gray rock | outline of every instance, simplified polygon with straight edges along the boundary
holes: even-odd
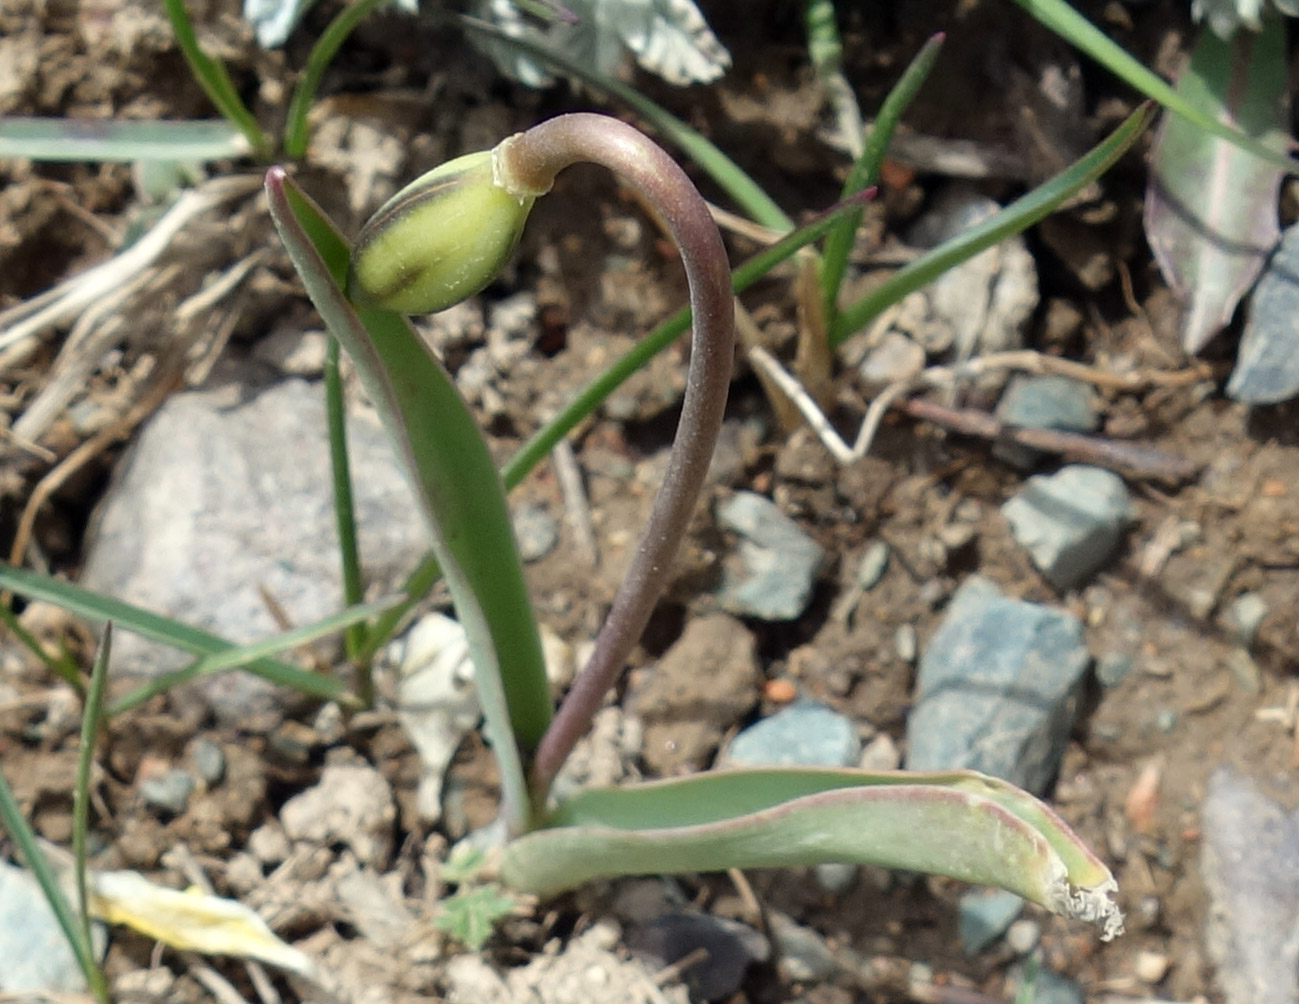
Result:
[[[967,955],[977,955],[1004,935],[1023,909],[1024,902],[1018,895],[1002,890],[971,890],[961,896],[958,907],[958,936]]]
[[[895,331],[889,331],[879,344],[869,351],[859,366],[859,376],[868,389],[877,390],[894,383],[909,380],[918,375],[925,366],[926,356],[924,348],[907,336]]]
[[[1018,995],[1022,990],[1024,983],[1031,982],[1032,988],[1031,995],[1026,998],[1036,1004],[1085,1004],[1085,997],[1080,987],[1071,980],[1043,966],[1038,966],[1029,980],[1026,966],[1021,966],[1011,975],[1010,984],[1015,990],[1015,999],[1019,999]]]
[[[226,766],[225,755],[219,744],[205,737],[200,737],[190,747],[190,759],[199,778],[209,787],[219,784],[224,777]]]
[[[1075,717],[1081,685],[1090,661],[1084,642],[1082,624],[1067,613],[1006,597],[988,580],[972,577],[957,591],[944,618],[922,654],[917,677],[917,703],[907,722],[907,767],[920,771],[970,767],[1002,778],[1041,795],[1056,772]]]
[[[1248,649],[1252,647],[1260,627],[1268,612],[1268,608],[1264,599],[1258,593],[1243,593],[1231,602],[1227,612],[1227,617],[1238,644]]]
[[[823,937],[813,929],[797,923],[789,917],[777,911],[768,911],[769,934],[777,951],[780,975],[788,982],[809,983],[823,982],[836,976],[842,968],[833,950]]]
[[[558,542],[559,532],[556,522],[544,506],[528,504],[520,507],[512,513],[512,522],[521,557],[524,562],[536,561],[552,551]]]
[[[1014,427],[1085,432],[1095,429],[1098,423],[1093,393],[1087,385],[1064,376],[1022,374],[1012,378],[997,406],[996,415],[1003,424]],[[1042,458],[1041,452],[1016,443],[998,442],[993,447],[994,456],[1023,469],[1031,468]]]
[[[739,492],[718,509],[718,522],[741,537],[736,553],[729,557],[725,565],[719,595],[723,608],[732,613],[768,621],[786,621],[798,618],[806,609],[824,559],[821,547],[810,538],[769,499],[751,492]]]
[[[1134,661],[1132,657],[1123,653],[1115,652],[1110,652],[1102,655],[1098,658],[1096,665],[1096,676],[1101,685],[1108,689],[1119,685],[1130,673],[1134,665]]]
[[[0,992],[17,994],[22,999],[25,992],[42,992],[61,995],[86,993],[87,985],[74,956],[35,878],[22,868],[0,861]],[[91,927],[97,956],[102,958],[106,938],[103,926],[97,923]]]
[[[265,588],[295,624],[306,624],[338,611],[342,602],[322,388],[299,380],[289,380],[260,391],[235,384],[173,395],[143,428],[92,525],[82,586],[156,611],[241,643],[280,631],[259,590]],[[427,537],[408,485],[377,423],[354,417],[348,423],[361,552],[368,577],[383,583],[396,583],[427,548]],[[271,685],[246,673],[226,673],[202,681],[201,692],[224,720],[237,721],[275,711]],[[186,656],[123,632],[113,640],[113,672],[153,677],[182,666]]]
[[[1286,228],[1276,250],[1265,267],[1254,289],[1235,368],[1226,386],[1226,393],[1235,400],[1254,405],[1278,403],[1299,394],[1299,332],[1293,323],[1299,309],[1299,223]]]
[[[1224,767],[1211,776],[1202,809],[1203,836],[1201,870],[1210,901],[1205,940],[1228,1004],[1293,1004],[1299,997],[1296,974],[1299,969],[1299,813],[1288,812],[1258,789],[1252,780]]]
[[[725,999],[737,991],[749,966],[755,962],[765,961],[770,955],[770,944],[761,933],[738,922],[694,912],[676,912],[661,916],[648,923],[631,928],[626,935],[626,946],[637,956],[650,959],[659,967],[671,966],[702,948],[706,954],[696,962],[683,968],[680,975],[689,990],[691,1000],[701,1002]]]
[[[735,736],[722,759],[723,766],[810,766],[841,767],[856,766],[861,753],[861,743],[852,721],[827,707],[812,701],[799,701],[748,727]]]
[[[1019,544],[1027,549],[1034,564],[1054,586],[1064,591],[1082,584],[1112,556],[1133,513],[1127,490],[1121,478],[1107,470],[1081,465],[1070,465],[1053,474],[1032,477],[1020,491],[1003,505],[1001,510]]]
[[[139,782],[138,790],[146,805],[151,808],[173,816],[184,814],[188,801],[197,786],[197,780],[185,770],[177,768],[170,768],[159,776],[146,778]]]

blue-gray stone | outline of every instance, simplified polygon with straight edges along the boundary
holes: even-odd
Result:
[[[974,956],[1002,937],[1023,909],[1024,900],[1015,894],[1004,890],[980,890],[970,891],[961,896],[958,908],[958,936],[967,955]]]
[[[626,934],[626,944],[634,954],[651,960],[660,967],[672,966],[703,948],[704,955],[691,964],[682,967],[681,978],[687,987],[692,1001],[705,1002],[728,998],[738,990],[749,967],[770,957],[771,943],[759,932],[736,921],[693,912],[676,912],[663,915],[645,924],[631,927]]]
[[[150,777],[140,781],[138,788],[142,798],[149,807],[173,815],[180,815],[184,813],[190,797],[197,785],[196,779],[186,771],[178,768],[173,768],[156,777]]]
[[[1041,795],[1055,775],[1075,717],[1081,685],[1090,661],[1079,620],[1068,613],[1006,597],[987,579],[971,577],[958,589],[944,618],[922,655],[917,676],[917,701],[907,723],[907,768],[921,770],[971,768],[1003,778]]]
[[[512,515],[512,523],[521,558],[525,562],[537,561],[555,548],[559,538],[559,531],[556,522],[543,505],[527,504],[518,508]]]
[[[87,985],[75,957],[36,880],[24,869],[0,861],[0,993],[15,994],[23,1000],[29,991],[37,998],[42,992],[57,995],[86,993]],[[97,923],[91,926],[96,956],[102,958],[106,938],[103,926]]]
[[[1031,982],[1032,992],[1025,998],[1036,1004],[1085,1004],[1085,997],[1080,987],[1071,980],[1043,966],[1039,966],[1029,980],[1026,967],[1021,967],[1016,975],[1012,979],[1012,983],[1022,988],[1025,982]]]
[[[1087,432],[1097,428],[1098,418],[1093,393],[1087,385],[1064,376],[1022,374],[1013,378],[1000,399],[996,411],[997,418],[1005,425],[1023,428]],[[999,442],[993,448],[994,455],[1017,467],[1030,468],[1042,457],[1041,451],[1010,442]]]
[[[767,621],[786,621],[798,618],[806,609],[824,559],[822,548],[809,537],[770,500],[756,493],[738,492],[717,511],[719,523],[740,536],[737,552],[725,563],[719,597],[723,609],[731,613]]]
[[[1247,649],[1252,647],[1260,627],[1268,612],[1266,601],[1259,594],[1247,592],[1242,594],[1232,601],[1228,609],[1228,618],[1237,642]]]
[[[190,758],[199,777],[209,788],[219,784],[224,777],[226,766],[225,755],[219,744],[205,737],[196,740],[190,750]]]
[[[1069,465],[1053,474],[1031,477],[1021,490],[1001,507],[1001,512],[1010,524],[1014,537],[1028,552],[1034,564],[1055,587],[1065,590],[1082,584],[1112,556],[1133,513],[1127,490],[1121,478],[1107,470],[1083,465]]]
[[[1097,659],[1096,668],[1096,676],[1101,685],[1108,689],[1119,685],[1131,672],[1134,662],[1131,656],[1117,652],[1110,652],[1102,655]]]
[[[860,740],[855,727],[849,719],[825,706],[811,701],[799,701],[748,727],[735,736],[722,760],[724,766],[811,766],[840,767],[855,766],[860,755]]]
[[[1284,231],[1279,245],[1265,267],[1254,289],[1235,368],[1226,386],[1226,393],[1235,400],[1254,405],[1279,403],[1299,394],[1299,330],[1294,323],[1299,314],[1299,228],[1299,224],[1293,224]]]

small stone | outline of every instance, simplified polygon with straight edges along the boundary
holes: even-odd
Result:
[[[1133,962],[1133,970],[1139,979],[1149,984],[1156,984],[1163,980],[1170,967],[1171,961],[1167,955],[1154,951],[1144,950],[1138,952]]]
[[[1299,315],[1299,287],[1293,279],[1299,268],[1299,225],[1292,224],[1284,232],[1277,248],[1268,261],[1252,293],[1236,365],[1226,386],[1226,393],[1235,400],[1253,405],[1275,404],[1299,394],[1299,334],[1295,331],[1294,318]]]
[[[813,867],[813,874],[818,885],[827,893],[834,895],[841,895],[853,886],[858,873],[858,866],[847,862],[831,862],[817,865]]]
[[[78,996],[86,993],[87,985],[73,953],[38,883],[30,872],[0,860],[0,991],[7,997],[12,993],[18,1000],[43,999],[45,994]],[[106,939],[103,925],[94,923],[92,929],[96,958],[102,958]]]
[[[894,636],[894,647],[899,658],[906,663],[914,663],[918,653],[918,637],[915,627],[909,623],[898,626]]]
[[[785,981],[791,983],[817,983],[831,979],[841,971],[841,967],[828,943],[817,931],[796,922],[787,916],[776,911],[770,911],[768,915],[769,933],[777,953],[779,971]]]
[[[1036,1004],[1085,1004],[1084,994],[1077,984],[1065,977],[1043,966],[1038,966],[1031,982],[1032,992],[1024,998]],[[1023,966],[1018,966],[1011,976],[1009,989],[1013,989],[1011,996],[1017,999],[1024,989],[1027,975]]]
[[[771,945],[761,933],[737,922],[699,913],[677,912],[661,916],[646,924],[631,928],[626,935],[626,946],[637,956],[650,959],[660,968],[671,966],[703,948],[703,958],[681,970],[681,979],[689,989],[692,1001],[706,1002],[728,998],[738,990],[749,967],[770,957]]]
[[[151,808],[173,816],[178,816],[184,813],[190,797],[197,786],[197,780],[186,771],[179,768],[170,768],[160,775],[141,779],[138,785],[138,790],[146,805]]]
[[[198,776],[209,789],[220,783],[224,776],[226,767],[225,755],[220,745],[205,737],[201,737],[194,742],[190,749],[190,759]]]
[[[1020,374],[1010,381],[997,406],[996,416],[1007,427],[1085,432],[1096,429],[1098,417],[1091,389],[1079,381],[1056,375],[1028,375]],[[1011,442],[997,442],[992,451],[999,458],[1021,469],[1029,469],[1039,462],[1043,455],[1040,451]]]
[[[910,380],[923,370],[926,360],[925,349],[910,338],[900,332],[890,331],[882,339],[879,345],[870,350],[859,366],[859,376],[869,390],[879,390],[891,384]]]
[[[805,766],[846,767],[856,765],[860,754],[860,741],[854,724],[844,716],[823,705],[809,701],[800,701],[748,727],[735,736],[720,762],[720,766]]]
[[[261,864],[275,866],[287,859],[292,851],[292,846],[282,827],[276,822],[269,822],[258,827],[249,834],[246,850]]]
[[[285,375],[307,377],[318,377],[323,372],[327,351],[327,337],[324,331],[302,331],[286,328],[278,328],[256,343],[252,353],[254,358],[271,365]]]
[[[330,765],[325,767],[317,785],[291,798],[283,807],[279,816],[286,835],[293,840],[330,844],[341,843],[349,846],[363,864],[383,869],[390,860],[396,811],[388,783],[378,771],[366,765]]]
[[[1176,710],[1165,708],[1160,710],[1157,714],[1156,719],[1156,724],[1159,731],[1165,734],[1171,733],[1175,727],[1178,719],[1178,714]]]
[[[859,767],[864,770],[873,771],[889,771],[898,769],[901,763],[901,754],[894,740],[886,733],[880,733],[873,738],[863,751],[859,763]]]
[[[921,657],[916,683],[917,703],[907,722],[907,767],[918,771],[970,768],[998,776],[1041,795],[1057,772],[1076,714],[1082,682],[1090,662],[1080,621],[1070,614],[1004,596],[991,582],[975,575],[962,585]]]
[[[890,554],[890,550],[888,544],[880,539],[871,543],[863,553],[857,568],[855,579],[857,585],[864,591],[868,591],[878,584],[887,568]]]
[[[1071,464],[1052,475],[1035,476],[1001,508],[1018,543],[1027,549],[1033,562],[1053,585],[1062,590],[1078,587],[1106,562],[1118,547],[1125,525],[1132,519],[1133,513],[1127,490],[1121,478],[1105,469]]]
[[[725,562],[719,598],[724,609],[731,613],[767,621],[789,621],[800,617],[809,603],[824,557],[821,547],[810,538],[769,499],[751,492],[738,492],[717,511],[719,523],[740,536],[739,547]]]
[[[1103,687],[1110,689],[1119,685],[1130,673],[1134,665],[1132,657],[1122,653],[1114,652],[1107,652],[1098,658],[1096,666],[1096,677]]]
[[[557,523],[544,506],[530,504],[519,507],[513,514],[512,523],[521,558],[525,562],[532,562],[540,559],[552,551],[558,543],[559,533]]]
[[[1258,593],[1243,593],[1233,600],[1228,610],[1228,619],[1238,644],[1247,649],[1252,647],[1260,627],[1268,612],[1267,604]]]
[[[1005,944],[1016,954],[1022,956],[1027,955],[1035,949],[1041,938],[1041,926],[1035,921],[1026,918],[1022,918],[1012,923],[1005,933]]]
[[[974,890],[961,895],[958,910],[958,936],[967,955],[975,956],[1002,936],[1022,911],[1024,902],[1018,895],[1002,890]]]

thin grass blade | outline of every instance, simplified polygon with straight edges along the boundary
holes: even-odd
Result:
[[[232,647],[207,656],[180,670],[162,675],[113,702],[107,711],[110,717],[118,715],[176,687],[202,677],[241,668],[247,668],[280,653],[301,647],[365,621],[391,608],[399,600],[395,598],[354,606],[324,619],[256,642]],[[318,679],[320,674],[305,674]]]
[[[794,230],[794,222],[749,175],[717,147],[668,111],[630,87],[542,46],[512,36],[493,25],[462,15],[457,22],[467,31],[491,38],[555,68],[623,102],[634,109],[666,139],[677,146],[709,176],[755,222],[781,232]]]
[[[1184,305],[1183,346],[1190,354],[1198,351],[1230,321],[1240,299],[1253,285],[1280,236],[1277,199],[1284,172],[1181,117],[1166,114],[1154,144],[1144,208],[1145,232],[1162,274]],[[1280,153],[1289,148],[1288,65],[1285,24],[1278,18],[1268,18],[1261,32],[1239,31],[1229,43],[1204,29],[1178,82],[1178,92],[1188,103]]]
[[[1064,0],[1014,0],[1023,8],[1048,28],[1097,61],[1142,94],[1207,131],[1234,144],[1277,168],[1290,174],[1299,173],[1299,162],[1285,156],[1209,115],[1188,101],[1168,84],[1115,43]]]
[[[1107,938],[1122,932],[1122,918],[1111,896],[1117,888],[1109,871],[1047,806],[1005,782],[969,771],[922,773],[774,768],[717,772],[627,787],[589,790],[560,807],[546,827],[507,845],[500,869],[504,882],[514,889],[548,895],[601,876],[723,870],[729,868],[805,866],[833,862],[871,864],[924,872],[1005,888],[1063,915],[1100,923]]]
[[[931,282],[946,271],[993,245],[1032,226],[1106,171],[1126,152],[1148,125],[1153,115],[1153,105],[1146,104],[1132,114],[1107,138],[1068,168],[983,222],[914,260],[877,288],[843,310],[831,331],[831,345],[837,345],[867,324],[885,309],[905,296]]]
[[[140,161],[201,162],[246,157],[252,149],[245,135],[227,120],[160,121],[62,119],[0,117],[0,158],[24,158],[47,162],[133,162]]]
[[[208,56],[200,46],[184,0],[164,0],[164,7],[182,52],[196,79],[220,113],[244,135],[253,153],[258,156],[269,156],[271,144],[254,117],[240,97],[223,63]]]
[[[112,625],[110,621],[105,627],[92,667],[90,681],[85,700],[73,800],[73,825],[72,840],[78,912],[84,940],[87,945],[93,945],[87,890],[87,839],[89,827],[90,785],[96,744],[103,712],[103,701],[112,642]]]
[[[240,648],[217,636],[152,612],[43,575],[0,563],[0,587],[30,598],[44,600],[95,623],[114,622],[118,628],[198,656],[210,656]],[[312,673],[273,659],[259,658],[244,665],[245,669],[277,685],[290,688],[308,696],[352,706],[357,703],[343,682],[333,677]]]
[[[936,60],[945,37],[940,33],[930,38],[914,58],[882,104],[868,136],[860,157],[855,160],[840,197],[846,200],[877,182],[891,139],[899,121],[927,78]],[[863,210],[843,215],[833,226],[826,238],[821,261],[820,275],[826,315],[832,325],[837,314],[839,293],[856,233],[862,218]]]
[[[346,420],[342,378],[340,367],[340,345],[332,336],[328,342],[324,370],[327,422],[331,464],[332,496],[338,537],[344,605],[350,608],[362,602],[364,590],[357,533],[350,460],[346,432]],[[345,651],[352,660],[365,643],[366,631],[363,622],[348,627],[345,633]],[[358,666],[358,696],[367,707],[373,703],[373,686],[367,662]]]
[[[487,728],[503,776],[505,821],[518,833],[528,828],[530,809],[524,782],[524,758],[530,756],[549,724],[552,710],[539,639],[499,475],[478,427],[450,377],[404,317],[387,310],[354,310],[340,287],[347,268],[348,248],[334,226],[279,167],[269,172],[266,186],[273,218],[309,294],[333,334],[352,357],[358,373],[412,479],[428,525],[439,562],[470,645]]]

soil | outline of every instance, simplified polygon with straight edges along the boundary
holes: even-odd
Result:
[[[902,747],[915,669],[896,653],[897,628],[913,625],[922,651],[956,585],[976,571],[1016,596],[1064,607],[1083,619],[1092,655],[1131,658],[1134,668],[1113,688],[1092,687],[1051,800],[1116,872],[1130,931],[1115,943],[1036,911],[1045,965],[1080,982],[1090,1000],[1218,997],[1201,945],[1206,906],[1199,870],[1199,810],[1207,777],[1222,763],[1237,764],[1291,804],[1299,800],[1295,665],[1299,571],[1299,447],[1293,406],[1247,410],[1220,393],[1236,334],[1228,331],[1197,365],[1178,349],[1176,310],[1140,234],[1144,165],[1138,149],[1050,229],[1030,233],[1042,294],[1027,345],[1110,372],[1153,374],[1142,391],[1101,388],[1104,436],[1141,442],[1194,462],[1201,473],[1185,484],[1130,477],[1137,517],[1118,556],[1082,590],[1060,595],[1014,542],[997,508],[1026,478],[993,456],[987,444],[893,412],[864,460],[841,467],[807,430],[783,432],[754,374],[741,362],[731,393],[727,463],[702,505],[680,574],[635,657],[641,667],[664,653],[693,618],[706,615],[720,534],[710,516],[715,499],[742,488],[771,496],[831,556],[807,615],[789,625],[749,623],[763,680],[747,718],[716,723],[715,734],[773,709],[786,681]],[[290,797],[314,784],[326,762],[370,762],[388,779],[397,803],[391,876],[410,902],[430,910],[439,890],[428,874],[456,829],[490,821],[495,793],[486,749],[471,739],[454,768],[462,815],[429,834],[414,811],[418,763],[399,727],[381,713],[332,727],[312,712],[292,715],[267,733],[222,731],[159,700],[110,723],[98,764],[94,866],[139,869],[169,885],[189,883],[169,852],[183,844],[223,893],[238,889],[233,863]],[[215,354],[247,354],[272,331],[316,326],[256,197],[241,197],[223,218],[208,213],[171,253],[183,268],[152,283],[80,388],[28,443],[12,435],[1,446],[0,519],[11,542],[41,480],[85,443],[89,455],[46,487],[24,560],[75,577],[85,523],[130,432],[172,388],[200,379]],[[945,26],[949,43],[906,125],[942,140],[970,140],[1011,166],[980,186],[1002,200],[1060,168],[1133,107],[1130,96],[1009,4],[929,2],[845,13],[845,72],[871,110],[927,35]],[[477,400],[499,456],[507,456],[563,401],[685,298],[675,256],[636,202],[599,171],[572,170],[537,207],[514,266],[487,300],[530,289],[539,304],[533,344],[495,400]],[[326,77],[306,186],[352,231],[398,184],[458,151],[484,146],[540,117],[600,102],[562,87],[538,94],[502,81],[449,30],[380,12],[357,32]],[[748,876],[761,905],[794,917],[870,964],[809,988],[785,982],[772,967],[757,967],[732,1002],[905,1000],[907,965],[930,967],[932,1000],[1006,999],[1010,953],[1001,947],[967,958],[955,934],[955,884],[868,874],[834,895],[797,872]],[[848,160],[820,137],[829,122],[803,46],[799,3],[704,5],[736,65],[718,86],[681,91],[639,74],[634,83],[708,135],[797,217],[833,203]],[[181,119],[210,113],[154,7],[118,1],[0,0],[0,114]],[[655,466],[669,442],[682,383],[682,347],[660,355],[572,438],[588,485],[599,567],[567,528],[556,550],[527,568],[542,620],[576,647],[593,637],[647,511]],[[150,213],[125,166],[0,163],[0,310],[33,297],[104,258]],[[10,646],[0,685],[0,750],[5,774],[43,838],[67,846],[79,708],[72,694]],[[194,5],[204,42],[229,62],[235,81],[269,127],[282,118],[287,84],[334,5],[317,8],[283,53],[260,54],[229,0]],[[1165,72],[1191,37],[1184,4],[1081,4],[1131,52]],[[143,805],[136,786],[151,762],[183,763],[200,736],[219,743],[228,761],[225,779],[170,819]],[[487,952],[514,966],[608,909],[604,885],[507,924]],[[889,251],[946,179],[893,161],[865,224],[866,254]],[[49,385],[71,318],[0,359],[0,398],[12,426]],[[798,322],[790,270],[779,271],[743,300],[779,353],[790,353]],[[281,914],[275,930],[334,959],[347,939],[366,940],[327,903]],[[241,294],[220,304],[218,324],[181,325],[173,313],[214,275],[261,248]],[[442,986],[436,949],[385,975],[392,999],[429,999]],[[844,618],[836,612],[866,547],[882,538],[893,552],[887,573]],[[688,896],[719,915],[749,919],[744,899],[725,875],[683,880]],[[1225,612],[1243,592],[1259,593],[1268,607],[1250,657],[1237,644]],[[115,933],[106,966],[115,980],[150,970],[153,943],[124,931]],[[89,635],[71,620],[31,606],[27,622],[88,658]],[[847,371],[835,375],[832,418],[847,433],[859,422],[866,398]],[[206,995],[189,959],[167,955],[164,1000],[200,1000]],[[556,476],[543,466],[514,495],[563,512]],[[1061,111],[1035,83],[1050,72],[1078,97]],[[246,996],[253,994],[242,965],[211,963]],[[728,236],[734,261],[757,249],[748,237]],[[1150,982],[1149,954],[1167,959],[1167,974]],[[954,514],[974,528],[951,547]],[[868,266],[864,283],[888,273]]]

